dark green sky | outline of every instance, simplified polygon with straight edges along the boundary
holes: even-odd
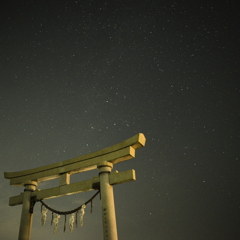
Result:
[[[16,171],[42,166],[86,154],[115,144],[142,132],[147,139],[145,148],[137,150],[135,159],[114,165],[114,170],[122,171],[132,168],[136,170],[137,181],[120,185],[114,187],[116,213],[119,239],[204,240],[240,239],[239,228],[239,167],[240,163],[239,92],[239,10],[236,1],[175,1],[30,1],[7,1],[1,3],[0,60],[0,122],[1,126],[0,147],[1,174],[0,191],[0,213],[4,220],[0,227],[0,239],[17,239],[20,219],[21,206],[8,207],[8,198],[19,194],[24,189],[10,186],[8,180],[4,179],[3,172]],[[50,221],[50,213],[45,227],[41,226],[40,204],[36,203],[33,221],[32,239],[102,239],[101,211],[100,200],[96,197],[92,215],[86,210],[83,228],[62,234],[64,220],[60,220],[58,232],[54,236]],[[75,208],[94,194],[87,193],[45,201],[58,210],[69,210]],[[72,182],[92,178],[98,171],[72,177]],[[39,183],[40,189],[56,186],[57,182]]]

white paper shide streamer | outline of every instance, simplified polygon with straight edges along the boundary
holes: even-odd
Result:
[[[74,215],[76,214],[72,213],[70,218],[69,219],[69,224],[70,232],[72,232],[73,228],[74,219]]]
[[[54,235],[57,231],[58,224],[60,216],[60,215],[57,214],[54,219],[53,221],[54,223]]]
[[[92,211],[92,200],[101,192],[99,191],[93,195],[90,199],[83,204],[76,208],[70,211],[58,211],[50,207],[45,203],[41,200],[38,200],[42,203],[41,210],[42,215],[41,219],[41,223],[43,227],[44,226],[46,221],[48,209],[52,213],[51,226],[54,222],[54,234],[56,234],[58,226],[60,215],[64,215],[65,218],[64,223],[64,233],[66,229],[67,217],[68,215],[69,217],[69,228],[71,233],[73,230],[74,221],[76,224],[76,228],[78,225],[78,213],[80,212],[79,216],[80,218],[80,227],[84,226],[83,225],[83,217],[85,213],[86,204],[91,203],[91,213]],[[43,210],[43,205],[45,208],[45,210]],[[76,217],[75,215],[76,213]]]
[[[80,219],[80,226],[84,225],[83,224],[83,215],[85,214],[85,210],[83,210],[87,207],[86,206],[84,203],[81,208]]]
[[[47,217],[46,212],[47,214],[48,209],[46,209],[42,211],[42,214],[41,223],[43,227],[45,224],[45,222]]]

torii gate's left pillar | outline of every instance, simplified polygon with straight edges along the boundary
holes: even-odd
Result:
[[[30,240],[31,229],[32,223],[32,213],[30,213],[31,196],[31,192],[33,192],[36,188],[38,184],[36,181],[27,181],[24,185],[25,187],[23,195],[23,201],[21,219],[19,232],[19,236],[18,240]]]

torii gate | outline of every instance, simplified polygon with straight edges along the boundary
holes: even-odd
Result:
[[[10,197],[9,204],[11,206],[22,204],[22,210],[19,234],[19,240],[30,240],[33,209],[34,203],[41,200],[63,196],[96,189],[100,188],[102,212],[103,232],[104,240],[118,240],[113,192],[113,185],[136,180],[135,175],[135,171],[133,169],[118,173],[117,171],[111,173],[114,164],[131,159],[135,157],[135,150],[144,146],[145,146],[146,138],[141,132],[131,138],[113,146],[88,154],[60,162],[32,169],[16,172],[5,172],[3,176],[7,179],[10,179],[10,185],[25,187],[24,192],[17,196]],[[96,176],[92,179],[70,184],[70,175],[86,171],[92,170],[97,168],[99,171],[99,176]],[[59,177],[59,187],[42,190],[36,189],[39,182],[51,180]]]

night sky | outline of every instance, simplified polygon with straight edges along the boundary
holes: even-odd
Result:
[[[127,239],[138,240],[221,240],[240,239],[240,196],[239,191],[240,145],[240,73],[239,69],[240,57],[240,10],[237,1],[183,1],[146,1],[94,1],[54,1],[15,0],[0,2],[0,122],[1,129],[0,142],[1,179],[0,184],[0,239],[9,240],[17,239],[20,221],[21,205],[10,207],[8,203],[10,197],[21,194],[24,188],[9,186],[9,180],[4,179],[4,173],[34,168],[73,158],[111,146],[140,133],[146,136],[146,147],[136,150],[136,158],[114,165],[113,170],[123,171],[131,169],[136,171],[136,181],[114,186],[115,205],[119,240]],[[100,198],[94,199],[93,214],[87,206],[82,228],[74,228],[71,234],[68,229],[63,233],[64,218],[60,218],[58,230],[54,236],[50,211],[45,226],[41,227],[41,203],[35,203],[31,239],[37,240],[48,239],[103,239]],[[44,201],[50,206],[61,211],[74,209],[90,198],[96,191],[92,191]],[[98,170],[72,175],[71,183],[93,178]],[[38,184],[40,190],[58,185],[58,179]]]

